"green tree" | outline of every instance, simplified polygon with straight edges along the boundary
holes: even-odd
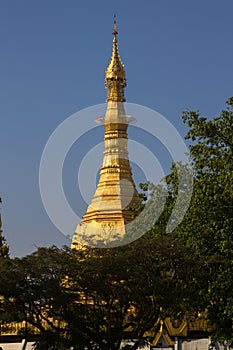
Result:
[[[167,239],[155,238],[144,238],[124,247],[112,249],[93,249],[89,248],[83,251],[58,250],[57,248],[41,248],[36,253],[21,259],[13,259],[5,263],[0,270],[0,289],[5,301],[5,306],[8,311],[16,310],[16,318],[26,320],[28,325],[25,336],[30,333],[30,324],[42,331],[39,345],[44,349],[54,349],[58,346],[72,346],[76,349],[105,349],[118,350],[123,338],[137,339],[131,349],[137,349],[145,340],[145,333],[154,328],[159,316],[163,317],[168,316],[180,317],[190,309],[197,294],[196,282],[198,275],[202,272],[198,268],[198,262],[194,260],[189,250],[167,237]]]
[[[179,237],[185,244],[193,249],[198,257],[204,260],[203,268],[208,272],[208,278],[200,290],[200,302],[202,299],[202,309],[206,308],[208,321],[213,328],[213,340],[219,340],[233,345],[233,251],[233,136],[233,97],[227,101],[227,106],[218,117],[210,119],[201,117],[199,112],[190,111],[183,114],[184,123],[190,128],[186,137],[190,142],[189,148],[194,174],[194,186],[192,199],[190,207],[182,223],[174,232],[174,236]]]
[[[3,236],[2,225],[1,212],[0,214],[0,259],[3,258],[8,257],[9,255],[9,248],[7,244],[6,243],[5,237]],[[0,205],[2,202],[2,200],[0,196]]]
[[[196,305],[197,309],[205,311],[207,318],[212,329],[212,341],[218,340],[228,345],[233,345],[233,242],[233,132],[233,98],[229,98],[226,108],[216,117],[211,119],[203,118],[199,112],[187,111],[183,113],[183,119],[189,129],[186,138],[189,142],[191,169],[193,173],[193,192],[189,208],[181,223],[178,225],[180,217],[179,209],[187,198],[187,187],[189,179],[189,165],[173,164],[170,174],[166,176],[167,189],[163,188],[163,191],[167,191],[166,201],[163,212],[148,234],[152,236],[167,236],[166,228],[172,214],[174,230],[171,235],[174,240],[191,249],[192,254],[202,263],[203,274],[198,277],[199,298]],[[181,203],[174,214],[174,209],[178,195],[178,171],[181,178]],[[158,192],[158,185],[156,191]]]

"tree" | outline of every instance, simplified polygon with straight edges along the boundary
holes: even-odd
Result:
[[[208,278],[200,290],[200,300],[202,300],[202,307],[206,309],[209,322],[213,329],[212,336],[214,340],[224,341],[228,344],[233,345],[233,279],[233,236],[233,97],[227,101],[227,106],[218,117],[208,119],[201,117],[199,112],[190,111],[183,114],[184,123],[190,128],[186,137],[191,143],[189,147],[194,174],[194,186],[192,199],[190,207],[182,223],[174,232],[174,236],[179,237],[185,244],[193,249],[198,258],[204,259],[203,267],[208,273]]]
[[[219,116],[211,119],[203,118],[199,112],[187,111],[183,113],[183,119],[189,129],[186,138],[189,142],[190,159],[193,173],[193,191],[189,209],[179,226],[179,209],[174,215],[173,211],[178,195],[178,180],[177,173],[182,175],[182,198],[181,203],[186,200],[187,175],[189,171],[189,166],[181,164],[173,164],[170,174],[166,176],[167,192],[166,201],[163,212],[158,220],[150,231],[151,236],[167,235],[166,228],[169,218],[173,212],[173,223],[175,228],[171,235],[174,240],[191,249],[192,255],[202,262],[203,275],[199,275],[198,282],[199,297],[196,305],[197,309],[204,311],[212,330],[212,341],[218,340],[228,345],[233,345],[233,278],[233,234],[233,104],[233,97],[227,101],[227,106]]]
[[[0,259],[3,258],[8,257],[9,255],[9,248],[6,243],[5,237],[3,236],[2,225],[1,212],[0,215]],[[0,196],[0,203],[2,203],[2,200]]]
[[[145,237],[128,246],[112,249],[94,249],[88,248],[83,251],[58,250],[57,248],[41,248],[36,253],[21,259],[14,259],[7,262],[0,270],[0,287],[8,311],[17,310],[17,319],[23,319],[27,321],[28,325],[26,332],[30,333],[30,324],[39,329],[41,333],[40,346],[44,349],[54,349],[58,346],[72,346],[76,349],[118,349],[123,338],[137,339],[131,349],[137,349],[145,340],[145,334],[154,327],[159,317],[171,316],[180,317],[190,309],[195,299],[197,275],[202,272],[198,268],[199,262],[194,260],[190,251],[179,244],[172,241],[171,238],[163,239]]]
[[[88,306],[85,315],[90,311],[92,316],[88,319],[91,325],[89,329],[99,328],[95,339],[96,343],[102,349],[118,349],[121,341],[128,333],[129,337],[138,340],[132,349],[137,349],[146,332],[152,328],[160,316],[182,314],[182,310],[187,312],[195,297],[195,285],[198,262],[193,261],[190,251],[173,242],[169,237],[166,239],[145,237],[127,246],[115,249],[92,251],[92,257],[86,260],[84,274],[74,275],[71,280],[79,279],[80,293],[84,293],[86,301],[91,302],[92,307]],[[80,314],[77,309],[74,314]]]
[[[47,349],[53,343],[58,343],[64,332],[63,326],[59,318],[60,313],[63,303],[66,304],[66,295],[63,291],[61,283],[65,278],[65,271],[66,265],[64,260],[67,256],[66,252],[62,253],[57,247],[41,248],[36,252],[21,259],[17,258],[4,260],[0,266],[0,290],[4,303],[3,308],[5,312],[11,315],[11,321],[26,321],[26,326],[25,330],[21,330],[26,338],[31,332],[33,327],[38,329],[41,333],[41,342],[46,345],[42,349]],[[57,335],[59,339],[55,342]]]

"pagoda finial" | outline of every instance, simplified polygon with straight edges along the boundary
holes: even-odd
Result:
[[[106,71],[105,81],[105,85],[108,90],[107,102],[111,101],[120,102],[124,102],[125,100],[124,93],[124,89],[126,85],[126,76],[123,63],[122,64],[118,50],[117,33],[118,35],[117,28],[118,26],[116,20],[116,16],[114,13],[114,23],[113,30],[112,34],[114,35],[112,53],[111,59]]]
[[[111,34],[116,35],[118,34],[117,29],[118,26],[116,20],[116,14],[114,14],[114,22],[113,33]]]

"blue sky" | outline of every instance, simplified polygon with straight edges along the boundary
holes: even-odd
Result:
[[[0,104],[1,136],[0,159],[1,164],[0,179],[0,194],[3,200],[2,210],[4,234],[11,249],[12,256],[20,256],[30,253],[39,246],[55,244],[60,246],[69,242],[51,223],[43,207],[40,196],[38,181],[38,172],[41,155],[48,138],[55,128],[70,115],[86,107],[105,102],[104,74],[111,54],[113,14],[117,14],[119,26],[119,47],[121,56],[126,68],[128,84],[126,92],[127,101],[147,106],[159,112],[172,122],[184,137],[185,129],[181,119],[182,109],[198,109],[207,117],[216,116],[223,107],[227,98],[232,95],[233,77],[233,47],[232,43],[233,25],[232,17],[233,1],[199,0],[194,1],[180,0],[135,0],[65,1],[57,0],[23,1],[2,0],[0,11]]]

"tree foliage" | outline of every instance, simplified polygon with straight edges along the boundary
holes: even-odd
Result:
[[[212,341],[218,340],[228,345],[233,345],[233,238],[233,97],[228,99],[226,108],[217,117],[210,119],[205,118],[197,111],[184,111],[183,120],[189,129],[186,138],[189,142],[190,161],[193,174],[193,192],[189,208],[181,223],[177,225],[179,218],[179,207],[173,218],[174,230],[172,234],[173,239],[191,249],[193,255],[202,263],[203,274],[198,279],[199,296],[197,300],[197,308],[205,313],[212,330]],[[150,236],[167,235],[166,229],[168,221],[172,214],[178,197],[178,171],[182,179],[182,201],[186,200],[185,190],[190,166],[181,164],[173,164],[170,174],[166,176],[167,195],[163,213],[150,231]]]
[[[0,259],[3,258],[9,257],[9,248],[6,242],[6,240],[4,236],[3,237],[2,224],[1,213],[0,215]],[[0,196],[0,198],[0,204],[2,201]]]
[[[137,349],[139,345],[143,343],[146,332],[153,328],[159,316],[173,315],[178,318],[191,307],[195,298],[198,271],[197,264],[188,250],[168,238],[163,240],[157,238],[151,239],[144,238],[130,245],[115,249],[88,249],[81,251],[59,250],[55,247],[50,249],[42,248],[32,255],[19,259],[8,260],[0,270],[0,289],[9,312],[13,310],[17,310],[16,318],[27,320],[28,324],[27,333],[32,325],[38,328],[42,335],[40,342],[43,349],[51,348],[60,344],[72,346],[76,349],[83,349],[86,345],[87,349],[119,349],[121,341],[126,337],[137,340],[131,349]]]
[[[227,107],[215,118],[209,119],[201,117],[200,112],[184,112],[183,117],[184,121],[189,128],[186,138],[191,142],[189,147],[194,175],[194,186],[192,199],[190,207],[182,223],[173,234],[180,237],[185,244],[194,249],[197,256],[204,260],[204,267],[208,273],[208,278],[200,291],[200,297],[203,302],[202,307],[206,309],[208,321],[213,328],[212,338],[233,345],[233,230],[233,97],[227,101]]]

